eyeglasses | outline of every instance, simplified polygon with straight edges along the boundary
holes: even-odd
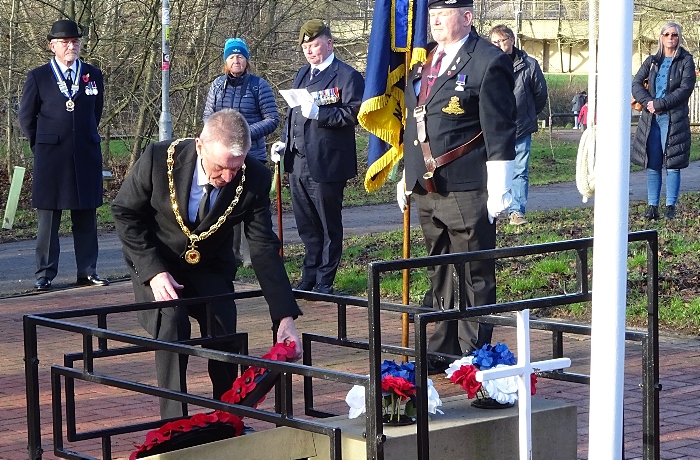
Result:
[[[500,46],[500,44],[504,43],[511,39],[511,37],[506,37],[508,38],[504,38],[490,41],[495,45]]]
[[[669,36],[673,38],[678,38],[679,36],[679,34],[678,33],[674,33],[666,32],[661,35],[667,38],[669,37]]]
[[[79,39],[74,39],[66,40],[60,39],[57,39],[53,40],[53,43],[60,44],[65,47],[69,47],[67,46],[72,45],[75,47],[77,47],[81,45],[81,40]]]

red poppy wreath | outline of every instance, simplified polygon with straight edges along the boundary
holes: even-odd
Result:
[[[243,435],[244,425],[241,417],[221,410],[217,410],[211,413],[199,413],[187,418],[181,419],[166,423],[158,429],[148,432],[144,443],[136,447],[136,451],[131,454],[130,460],[142,458],[153,455],[160,454]],[[263,402],[267,394],[274,386],[279,378],[279,373],[264,368],[250,367],[234,381],[232,388],[222,395],[221,401],[228,403],[256,407]],[[289,361],[295,355],[295,342],[289,344],[277,343],[261,358],[275,361]]]

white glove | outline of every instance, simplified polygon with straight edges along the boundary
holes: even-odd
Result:
[[[514,161],[486,161],[487,171],[487,191],[488,193],[487,206],[489,221],[491,224],[502,213],[508,209],[512,201],[511,189],[514,167]]]
[[[275,163],[279,163],[286,147],[285,142],[277,141],[271,146],[270,150],[271,160]]]
[[[413,193],[410,191],[406,191],[405,186],[405,170],[402,176],[402,179],[397,183],[396,190],[396,197],[398,205],[401,211],[405,211],[408,201],[408,197]]]
[[[312,119],[318,119],[319,109],[318,105],[314,101],[310,102],[306,100],[303,100],[300,107],[301,113],[305,118]]]

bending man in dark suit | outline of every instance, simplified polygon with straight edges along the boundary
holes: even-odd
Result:
[[[341,212],[346,181],[357,175],[355,127],[364,89],[364,81],[360,73],[335,57],[330,29],[322,20],[315,19],[306,22],[301,29],[299,41],[309,65],[302,67],[296,75],[293,88],[305,88],[311,93],[315,102],[306,102],[288,110],[282,142],[276,142],[272,148],[273,154],[284,154],[284,168],[288,171],[294,213],[299,235],[305,246],[302,277],[297,289],[326,293],[333,293],[333,284],[342,253],[343,228]]]
[[[236,267],[232,246],[233,226],[242,222],[250,245],[252,264],[268,305],[277,342],[296,342],[298,360],[302,347],[293,320],[301,313],[294,298],[282,260],[279,255],[280,242],[272,229],[269,195],[271,180],[270,172],[260,161],[246,157],[252,143],[248,124],[238,111],[225,109],[212,115],[207,121],[199,138],[151,143],[129,173],[112,205],[112,211],[138,302],[161,301],[232,293]],[[189,314],[198,321],[203,335],[207,334],[205,305],[163,308],[139,312],[139,322],[156,339],[170,341],[190,338]],[[156,351],[156,369],[159,386],[185,392],[186,355]],[[238,366],[211,360],[208,365],[213,387],[213,397],[217,399],[232,387]],[[214,304],[216,324],[219,334],[236,332],[236,306],[232,300]],[[186,405],[161,398],[161,417],[166,418],[186,415]],[[238,352],[233,349],[221,348],[225,351]]]
[[[102,160],[98,127],[102,115],[104,90],[102,73],[99,69],[79,60],[82,36],[75,22],[68,20],[55,21],[47,38],[54,56],[49,63],[29,71],[24,86],[18,116],[20,126],[29,141],[34,157],[32,189],[32,205],[37,208],[36,278],[35,289],[41,291],[50,290],[52,281],[57,274],[60,250],[58,234],[62,210],[70,210],[77,270],[77,284],[103,286],[109,284],[107,280],[99,278],[96,273],[98,249],[96,209],[102,205]]]
[[[496,243],[495,218],[509,206],[515,143],[515,102],[513,94],[514,82],[512,63],[504,53],[472,31],[472,0],[429,0],[429,18],[432,36],[437,42],[429,46],[429,57],[424,66],[415,66],[411,71],[405,97],[407,116],[404,143],[405,179],[398,183],[397,198],[401,210],[405,208],[407,196],[411,191],[417,200],[419,217],[429,256],[492,249]],[[439,322],[427,345],[430,351],[458,355],[470,352],[491,341],[492,325],[475,325],[467,321]],[[493,260],[470,263],[467,268],[467,306],[491,305],[496,302],[495,264]],[[435,266],[430,272],[434,309],[455,309],[453,266]],[[429,371],[435,373],[447,368],[446,364],[433,362]]]

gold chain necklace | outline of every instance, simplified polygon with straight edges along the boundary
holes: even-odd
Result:
[[[240,198],[245,180],[245,164],[241,165],[242,174],[240,183],[237,187],[234,199],[225,211],[211,227],[207,230],[198,235],[191,233],[185,224],[176,201],[176,196],[172,171],[173,171],[174,161],[173,157],[176,145],[188,138],[181,138],[172,142],[167,151],[167,169],[168,183],[172,208],[177,222],[183,232],[189,238],[189,247],[185,254],[185,261],[191,264],[196,264],[200,262],[201,256],[199,252],[196,248],[196,244],[200,241],[204,240],[217,231],[237,204]]]

